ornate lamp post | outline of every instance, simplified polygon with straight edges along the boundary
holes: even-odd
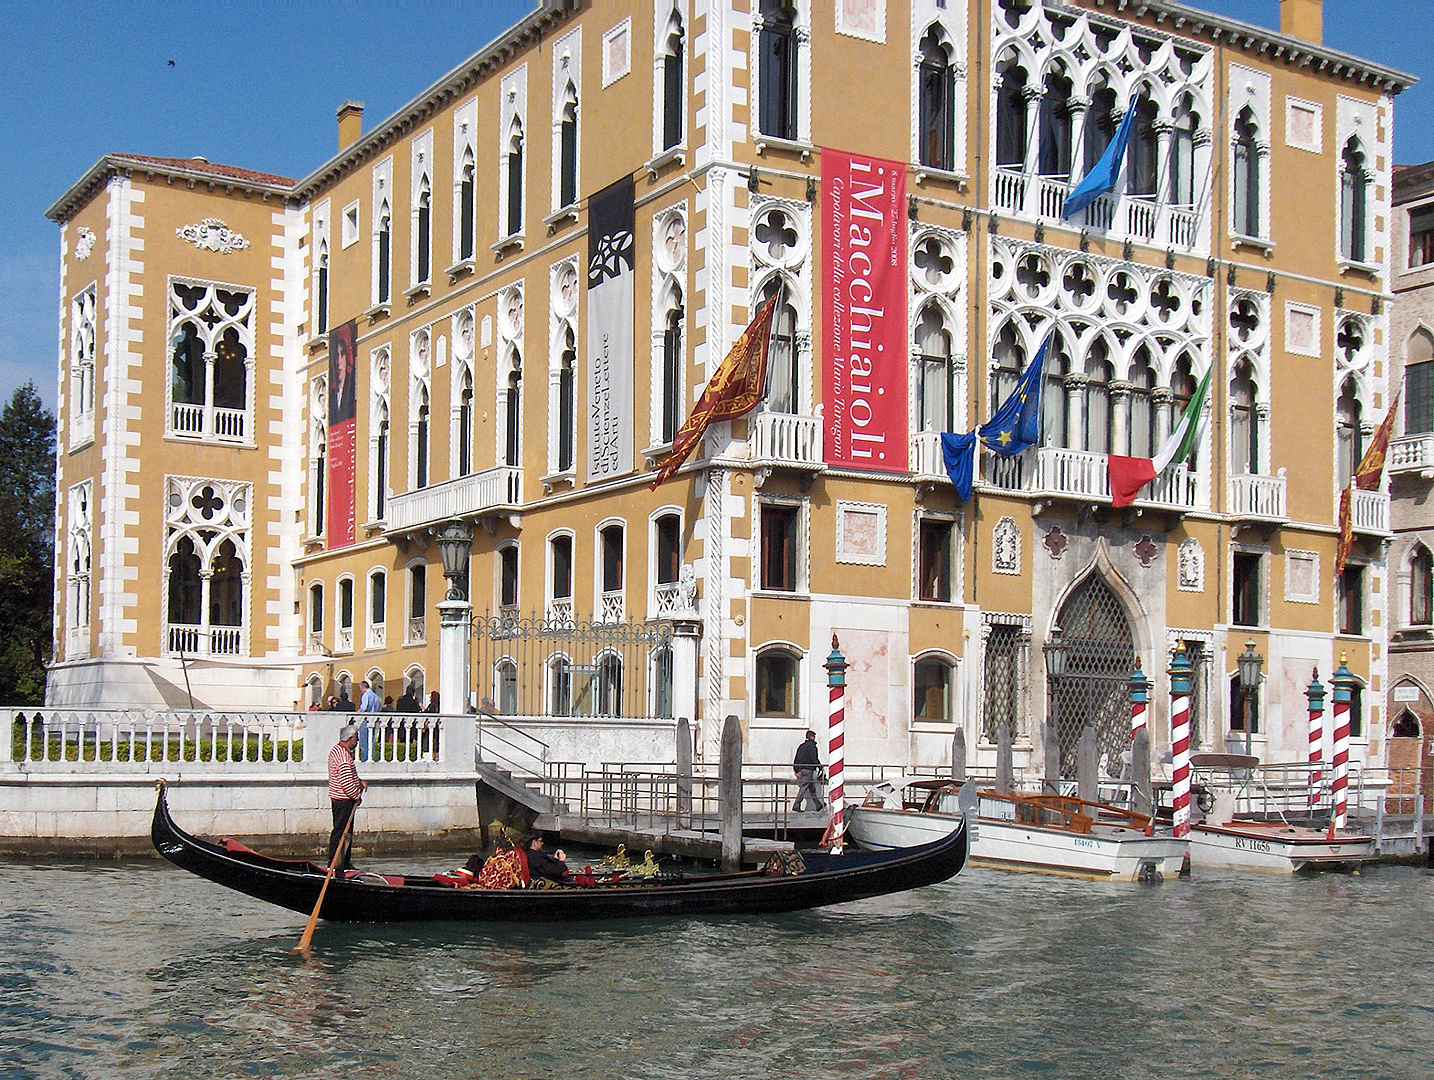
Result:
[[[1045,783],[1050,792],[1059,794],[1060,762],[1058,712],[1058,684],[1065,675],[1069,657],[1070,645],[1064,641],[1062,627],[1053,624],[1048,640],[1043,647],[1046,667],[1049,708],[1043,738],[1045,749]]]
[[[445,597],[438,605],[440,620],[440,666],[439,689],[441,709],[450,713],[466,712],[469,680],[467,666],[471,606],[463,586],[472,540],[470,528],[462,521],[455,519],[445,524],[438,532],[437,542],[444,575],[449,584]]]
[[[1245,753],[1248,757],[1251,753],[1252,731],[1252,705],[1260,684],[1263,656],[1255,651],[1255,642],[1251,639],[1247,640],[1245,652],[1238,656],[1238,686],[1241,691],[1244,717]]]

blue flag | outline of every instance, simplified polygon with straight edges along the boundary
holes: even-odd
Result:
[[[1013,456],[1038,442],[1040,437],[1042,372],[1045,354],[1050,339],[1049,334],[1009,395],[987,422],[976,430],[991,451],[1002,456]]]
[[[942,433],[941,444],[944,463],[958,496],[963,503],[969,501],[973,483],[976,444],[978,439],[973,431],[964,434]]]
[[[1125,154],[1136,110],[1136,101],[1132,99],[1113,138],[1098,161],[1069,194],[1062,209],[1062,217],[1068,219],[1092,203],[1102,195],[1113,190]]]

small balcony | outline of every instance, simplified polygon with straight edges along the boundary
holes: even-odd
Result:
[[[69,628],[66,633],[65,656],[67,660],[87,659],[90,653],[91,634],[89,624]]]
[[[1099,197],[1065,223],[1070,227],[1087,229],[1162,247],[1194,249],[1201,240],[1198,215],[1193,207],[1171,205],[1153,197],[1110,193]],[[1063,221],[1062,211],[1073,185],[1068,180],[1053,176],[1043,176],[1011,168],[997,168],[994,173],[992,197],[995,208],[1011,215],[1033,220]]]
[[[406,623],[405,638],[405,645],[420,645],[426,643],[427,637],[427,623],[426,616],[409,617]]]
[[[1418,475],[1420,479],[1434,479],[1434,433],[1420,433],[1390,440],[1387,464],[1390,475]]]
[[[388,501],[386,509],[386,532],[395,533],[489,511],[519,508],[522,503],[522,473],[518,467],[501,466],[489,470],[392,496]]]
[[[1266,525],[1278,525],[1287,521],[1287,482],[1282,470],[1281,475],[1269,476],[1250,474],[1230,476],[1228,484],[1227,512],[1236,520]]]
[[[226,441],[243,442],[247,436],[247,410],[225,408],[188,403],[175,403],[171,406],[169,434],[183,437],[210,438]]]
[[[624,618],[624,592],[620,590],[602,592],[601,599],[600,622],[606,624],[617,624],[622,622]]]
[[[983,455],[983,479],[986,484],[1002,490],[1023,491],[1049,498],[1061,498],[1094,503],[1107,503],[1111,500],[1107,454],[1057,447],[1040,447],[1033,454],[1025,453],[1009,457]],[[1177,511],[1196,509],[1198,498],[1197,477],[1182,464],[1170,467],[1144,488],[1133,505]]]
[[[366,648],[370,650],[386,649],[386,623],[370,623],[367,630],[367,639]]]
[[[922,431],[911,436],[910,471],[921,481],[949,480],[941,445],[941,432]]]
[[[820,422],[818,417],[769,412],[759,412],[749,419],[749,459],[754,465],[816,471],[824,470]]]
[[[1390,536],[1390,500],[1387,492],[1379,491],[1367,491],[1356,489],[1352,492],[1351,509],[1351,524],[1355,532],[1379,536]]]
[[[167,637],[169,655],[182,657],[195,656],[243,656],[245,631],[242,627],[206,627],[195,625],[170,624]]]

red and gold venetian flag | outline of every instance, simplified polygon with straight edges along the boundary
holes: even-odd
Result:
[[[649,488],[655,490],[676,472],[696,448],[711,423],[735,419],[752,410],[762,398],[767,366],[767,352],[773,319],[780,297],[779,291],[756,315],[724,359],[705,388],[698,402],[675,436],[670,456],[661,464]]]
[[[1336,554],[1336,576],[1342,575],[1349,554],[1353,547],[1352,492],[1355,487],[1361,490],[1378,490],[1382,480],[1382,474],[1399,398],[1398,392],[1391,405],[1354,472],[1352,484],[1342,491],[1339,509],[1339,535]]]
[[[1355,485],[1362,490],[1377,490],[1380,485],[1395,413],[1399,402],[1399,393],[1396,394],[1391,405],[1355,471],[1354,477]]]

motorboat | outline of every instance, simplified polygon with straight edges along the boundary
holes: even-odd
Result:
[[[861,804],[849,810],[848,835],[856,845],[875,850],[887,850],[925,843],[952,827],[952,822],[965,814],[970,822],[969,859],[973,865],[1111,881],[1154,881],[1183,871],[1189,844],[1164,830],[1155,830],[1149,817],[1110,804],[1068,796],[1022,792],[977,791],[969,779],[965,785],[942,779],[904,777],[872,786]]]

